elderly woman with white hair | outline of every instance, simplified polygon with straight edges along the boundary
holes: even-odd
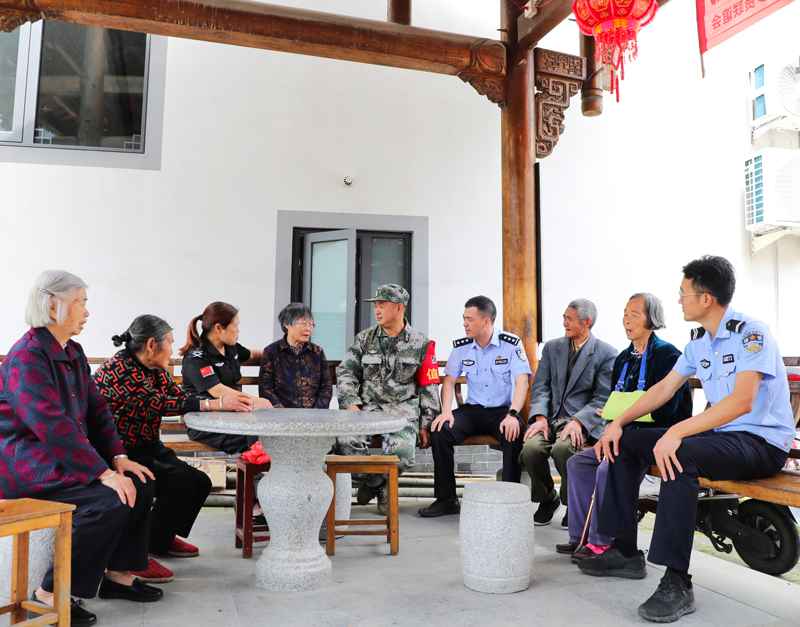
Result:
[[[150,470],[128,459],[106,402],[94,384],[84,352],[72,338],[81,333],[88,317],[86,283],[68,272],[50,270],[42,274],[31,291],[25,319],[31,327],[10,350],[0,369],[0,498],[32,497],[77,505],[73,513],[71,592],[74,597],[92,598],[99,592],[101,598],[147,602],[161,600],[164,592],[135,579],[130,572],[147,568],[150,507],[153,497],[154,477]],[[81,627],[95,624],[96,616],[82,607],[80,601],[72,599],[71,625]],[[53,605],[53,570],[51,566],[35,594],[36,601]]]
[[[674,345],[660,339],[653,331],[665,328],[664,308],[660,299],[649,293],[635,293],[626,303],[622,322],[630,345],[617,356],[612,373],[612,392],[630,392],[649,389],[664,378],[672,369],[681,353]],[[599,461],[596,451],[592,448],[572,456],[567,463],[569,476],[568,499],[569,543],[556,545],[557,552],[571,554],[573,563],[600,553],[610,545],[612,539],[598,534],[596,515],[590,522],[587,545],[579,546],[592,498],[594,493],[593,511],[599,511],[605,491],[608,461]],[[669,401],[644,420],[630,423],[629,429],[661,427],[666,428],[692,415],[692,402],[689,384],[685,383]],[[605,410],[596,410],[601,415]]]

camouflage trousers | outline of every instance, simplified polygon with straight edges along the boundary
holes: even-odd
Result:
[[[398,476],[415,465],[415,451],[418,433],[418,422],[408,422],[404,428],[398,432],[380,435],[382,452],[385,455],[396,455],[399,459]],[[337,438],[335,449],[336,454],[343,455],[369,455],[369,442],[373,436],[346,436]],[[352,479],[355,484],[367,483],[370,487],[377,487],[385,484],[387,480],[387,474],[353,474]]]

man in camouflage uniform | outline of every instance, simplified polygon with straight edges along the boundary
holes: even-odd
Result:
[[[374,298],[365,300],[373,303],[377,325],[360,332],[345,354],[337,370],[337,388],[340,408],[362,411],[391,411],[405,416],[409,423],[399,432],[381,435],[383,455],[398,455],[400,462],[399,475],[414,465],[417,436],[421,428],[426,441],[432,420],[442,411],[438,391],[439,377],[433,342],[420,332],[409,325],[404,316],[409,299],[409,293],[399,285],[381,285],[376,291]],[[377,495],[379,513],[386,514],[386,475],[354,475],[354,480],[361,483],[357,497],[358,504],[365,505]],[[367,455],[371,436],[338,437],[337,452],[344,455]],[[423,440],[422,447],[429,443]]]

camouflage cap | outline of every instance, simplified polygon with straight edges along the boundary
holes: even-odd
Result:
[[[364,302],[387,301],[402,304],[407,307],[409,300],[409,294],[403,287],[395,284],[385,284],[377,288],[375,294],[374,298],[364,300]]]

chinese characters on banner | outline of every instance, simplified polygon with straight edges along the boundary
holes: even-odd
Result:
[[[790,3],[794,0],[696,0],[699,40],[701,54]]]

